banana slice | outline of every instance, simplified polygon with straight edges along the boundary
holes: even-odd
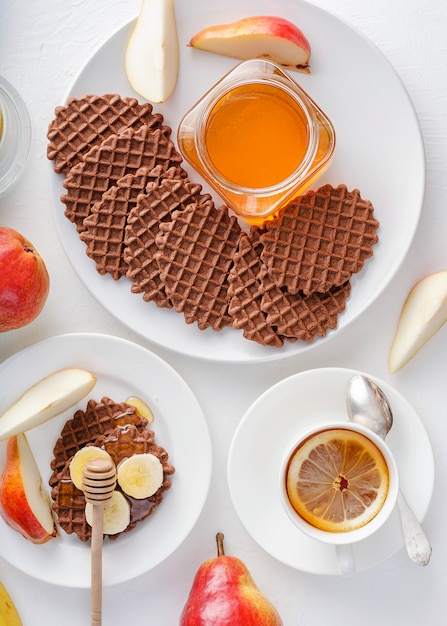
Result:
[[[136,396],[131,396],[126,399],[127,403],[134,407],[137,411],[138,415],[147,419],[149,424],[153,422],[154,418],[153,412],[149,406],[140,398]]]
[[[112,494],[112,498],[106,502],[104,506],[103,529],[103,533],[109,535],[117,534],[124,531],[130,523],[130,504],[124,495],[120,492],[115,490]],[[86,503],[85,512],[86,519],[88,524],[92,526],[93,512],[93,505],[90,503]]]
[[[78,489],[83,490],[82,483],[82,478],[83,470],[87,462],[91,459],[100,457],[112,460],[108,452],[96,446],[87,446],[78,450],[73,457],[69,465],[70,476],[73,483]]]
[[[155,455],[148,453],[143,454],[136,454],[122,461],[117,468],[117,480],[122,490],[130,496],[137,499],[141,499],[149,497],[157,491],[163,482],[163,467],[159,459]]]

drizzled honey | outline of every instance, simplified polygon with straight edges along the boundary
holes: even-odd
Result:
[[[283,204],[309,187],[329,163],[335,146],[335,133],[330,121],[308,95],[276,64],[266,60],[254,59],[239,64],[211,89],[182,119],[178,132],[178,145],[183,155],[237,215],[249,223],[260,223],[272,217]]]

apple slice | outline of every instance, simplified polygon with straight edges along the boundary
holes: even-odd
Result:
[[[138,17],[127,44],[125,52],[125,71],[132,88],[140,95],[152,102],[157,103],[165,102],[172,94],[177,82],[179,63],[179,49],[174,6],[174,0],[142,0]]]
[[[86,370],[75,368],[67,368],[53,373],[41,380],[29,389],[10,407],[0,416],[0,441],[29,430],[41,424],[64,411],[78,402],[88,394],[96,383],[96,377]]]
[[[3,473],[0,478],[0,514],[9,526],[24,536],[27,540],[38,544],[47,542],[57,534],[48,493],[44,490],[41,476],[25,435],[22,433],[10,438],[7,445],[6,465]]]
[[[389,353],[388,366],[390,372],[394,373],[405,365],[428,341],[441,327],[447,321],[447,271],[441,271],[426,276],[416,283],[409,293],[401,312],[395,336]]]
[[[189,44],[192,47],[222,55],[246,60],[253,58],[264,58],[275,62],[288,69],[310,72],[309,61],[311,50],[310,44],[300,29],[284,18],[272,16],[252,16],[231,23],[207,27],[192,37]]]

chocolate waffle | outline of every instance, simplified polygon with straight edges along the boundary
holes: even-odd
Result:
[[[186,323],[196,323],[201,330],[210,327],[217,331],[233,323],[228,310],[228,274],[237,248],[241,230],[236,218],[229,215],[227,207],[216,208],[210,203],[188,205],[183,211],[175,211],[170,222],[160,224],[160,232],[155,239],[159,249],[155,256],[159,265],[161,279],[176,311],[183,313]]]
[[[154,256],[158,249],[155,239],[159,231],[159,226],[161,222],[169,221],[175,211],[185,209],[190,203],[212,203],[210,194],[201,194],[202,187],[185,179],[163,179],[148,186],[145,194],[139,195],[135,207],[130,212],[126,227],[124,257],[127,268],[127,276],[132,282],[131,292],[136,293],[142,293],[144,301],[154,301],[158,306],[171,308],[172,304],[160,276],[159,266]]]
[[[361,270],[366,259],[373,254],[372,247],[378,240],[376,232],[380,223],[373,217],[373,207],[370,201],[362,199],[358,190],[349,191],[345,185],[341,185],[336,188],[326,185],[314,191],[309,191],[303,196],[296,198],[280,211],[278,218],[266,223],[266,229],[260,238],[264,247],[261,256],[271,277],[279,287],[285,288],[290,293],[302,292],[307,295],[316,292],[324,293],[349,281],[352,275]]]
[[[239,242],[238,249],[234,256],[234,263],[230,270],[228,278],[229,286],[228,290],[229,296],[229,313],[233,320],[233,326],[242,330],[245,338],[267,346],[282,347],[283,339],[279,336],[274,326],[268,322],[266,314],[262,307],[263,287],[260,275],[263,265],[259,255],[263,245],[259,243],[259,235],[257,230],[253,229],[249,235],[242,233]]]
[[[163,118],[161,114],[154,114],[150,103],[141,104],[134,98],[123,98],[116,94],[106,94],[101,96],[97,95],[87,95],[81,98],[70,98],[64,106],[56,107],[54,118],[48,128],[47,137],[49,141],[47,148],[47,158],[54,161],[54,170],[58,173],[67,173],[75,165],[83,160],[83,156],[94,146],[98,144],[111,135],[115,135],[125,128],[137,128],[143,124],[153,129],[162,128],[166,134],[170,135],[171,129],[163,124]]]
[[[324,336],[329,328],[334,328],[349,296],[351,275],[361,270],[377,239],[378,224],[370,201],[362,199],[358,190],[349,191],[345,185],[334,187],[326,185],[292,201],[261,229],[253,229],[237,243],[241,231],[233,224],[227,243],[219,239],[220,209],[215,209],[210,196],[201,194],[201,187],[190,182],[180,164],[182,160],[170,138],[171,131],[160,114],[154,114],[150,104],[139,104],[136,99],[107,94],[68,100],[66,107],[58,107],[48,130],[48,158],[54,160],[54,170],[67,173],[64,184],[66,192],[62,197],[67,218],[73,221],[99,274],[110,274],[115,280],[125,275],[131,280],[131,291],[161,307],[173,307],[184,314],[186,323],[196,322],[201,330],[209,327],[218,330],[230,324],[242,331],[244,337],[264,345],[281,347],[284,341],[312,341],[315,336]],[[193,218],[192,204],[202,205]],[[173,217],[184,210],[188,213],[182,218]]]
[[[135,425],[129,424],[127,425],[119,426],[94,439],[91,444],[106,450],[112,458],[116,466],[123,460],[135,454],[151,453],[159,458],[163,468],[163,482],[159,489],[150,497],[137,500],[124,494],[130,505],[130,523],[123,532],[129,532],[141,521],[151,515],[162,500],[164,492],[171,487],[170,476],[175,472],[175,468],[168,462],[168,454],[165,449],[155,443],[155,436],[152,430],[141,430]],[[68,534],[75,533],[81,541],[87,541],[91,536],[91,528],[85,518],[85,498],[82,492],[74,486],[70,478],[69,464],[71,459],[68,459],[60,473],[58,483],[53,487],[51,495],[53,502],[52,506],[59,525]],[[109,539],[115,539],[123,533],[109,535]]]
[[[299,341],[310,342],[317,336],[324,337],[329,329],[336,328],[339,316],[345,308],[347,299],[350,295],[351,287],[349,281],[343,285],[334,287],[325,293],[315,292],[307,296],[301,293],[291,294],[279,287],[265,269],[260,272],[263,294],[261,298],[261,307],[266,316],[267,323],[276,328],[277,333],[289,341]]]
[[[61,200],[65,205],[65,216],[75,224],[79,233],[85,229],[83,221],[91,213],[92,205],[102,199],[102,195],[120,179],[126,175],[137,172],[139,168],[145,166],[152,169],[159,165],[165,170],[180,165],[182,158],[169,137],[160,128],[154,131],[145,124],[136,130],[129,128],[110,136],[85,154],[83,161],[71,168],[63,183],[66,193],[61,196]]]
[[[145,192],[149,183],[159,181],[163,178],[174,178],[181,179],[186,173],[179,167],[171,167],[166,171],[159,165],[152,169],[143,166],[134,174],[128,174],[119,180],[103,194],[100,200],[92,205],[90,215],[83,220],[84,229],[80,234],[80,238],[86,245],[86,253],[95,262],[98,273],[103,274],[108,273],[116,280],[127,273],[127,263],[124,258],[124,240],[125,230],[130,212],[136,204],[138,195]]]
[[[66,422],[53,449],[53,458],[50,465],[53,471],[49,481],[51,487],[58,483],[58,475],[77,450],[83,447],[99,436],[119,426],[134,424],[140,431],[147,427],[147,420],[139,415],[135,407],[124,402],[118,403],[104,396],[101,401],[89,400],[85,410],[80,409],[75,412],[73,417]]]

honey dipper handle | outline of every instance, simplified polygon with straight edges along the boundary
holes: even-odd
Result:
[[[104,503],[98,503],[93,506],[93,512],[91,546],[91,626],[101,626],[102,622],[102,554],[103,532],[103,523]]]
[[[104,505],[111,497],[116,484],[116,469],[112,462],[103,458],[96,458],[89,460],[84,468],[82,478],[84,494],[87,502],[93,506],[91,548],[91,626],[101,626],[102,620],[102,554],[103,532]]]

